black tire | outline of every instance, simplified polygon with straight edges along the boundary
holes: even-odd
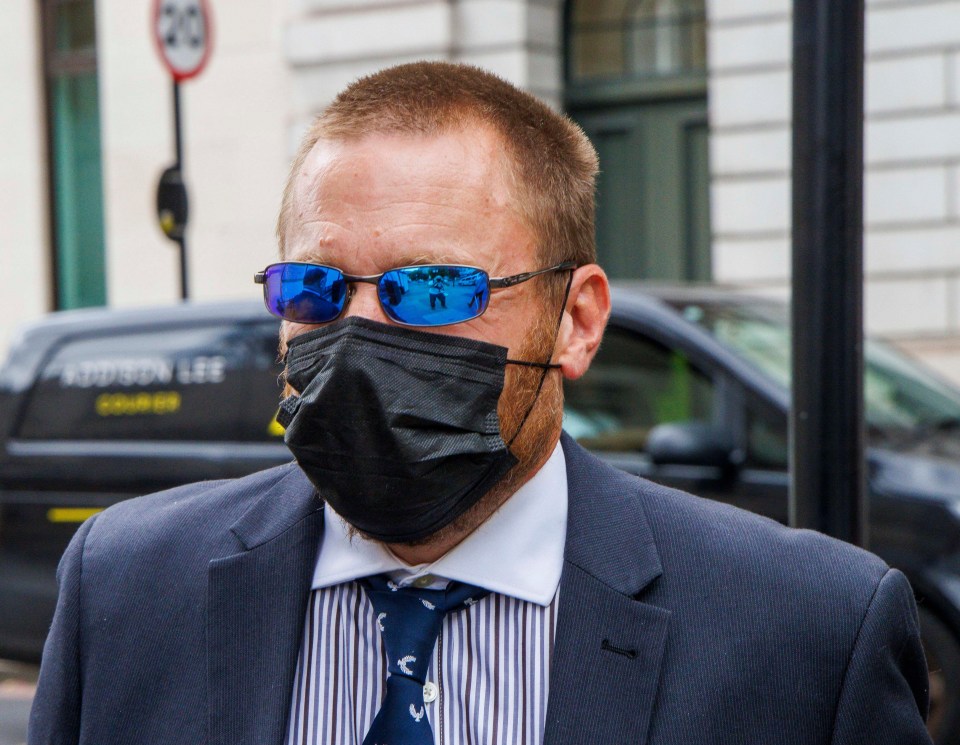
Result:
[[[930,712],[927,723],[929,731],[936,745],[960,745],[960,644],[947,626],[930,610],[920,606],[919,611],[921,634],[926,656],[930,679]]]

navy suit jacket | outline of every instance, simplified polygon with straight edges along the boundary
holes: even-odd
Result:
[[[564,436],[569,488],[569,517],[545,734],[546,745],[754,743],[900,745],[929,742],[921,717],[927,706],[926,673],[913,598],[905,577],[871,554],[811,532],[791,530],[754,515],[653,484],[608,467]],[[116,505],[83,525],[61,561],[58,609],[46,648],[29,729],[29,744],[150,744],[281,745],[288,722],[294,675],[322,523],[322,505],[300,469],[294,463],[233,481],[194,484]]]

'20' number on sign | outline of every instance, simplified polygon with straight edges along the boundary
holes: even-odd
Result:
[[[207,56],[209,41],[209,31],[205,3],[200,0],[160,0],[156,10],[156,36],[162,54],[173,75],[178,79],[183,79],[197,74],[203,65]]]

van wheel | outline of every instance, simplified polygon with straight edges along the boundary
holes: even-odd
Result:
[[[930,705],[927,727],[936,745],[960,745],[960,645],[945,624],[935,615],[922,606],[919,610],[921,634],[929,671]]]

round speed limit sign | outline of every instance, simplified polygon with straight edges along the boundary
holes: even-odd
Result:
[[[211,43],[211,32],[210,17],[206,0],[154,0],[154,27],[155,37],[161,57],[175,80],[179,82],[195,76],[203,69],[209,55]]]

